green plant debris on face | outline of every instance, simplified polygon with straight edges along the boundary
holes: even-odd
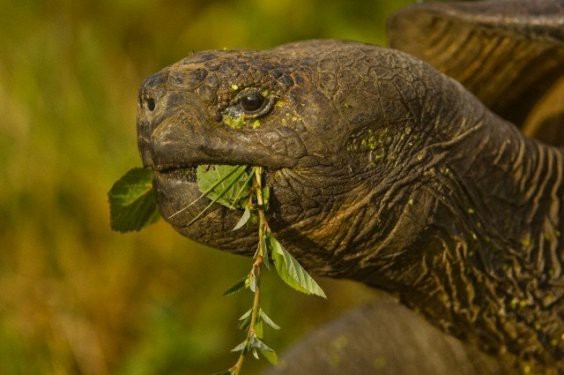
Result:
[[[234,129],[240,129],[244,127],[246,123],[245,119],[242,115],[235,117],[233,117],[229,115],[225,115],[224,114],[223,119],[224,124]]]
[[[374,156],[373,160],[381,159],[384,156],[390,160],[394,160],[398,157],[388,152],[391,148],[394,139],[387,128],[379,129],[375,129],[367,128],[355,134],[347,141],[346,148],[347,152],[360,152],[373,151]],[[406,127],[403,133],[399,135],[399,139],[405,142],[406,146],[410,147],[414,147],[420,144],[420,138],[415,134],[413,134],[411,127]]]
[[[386,129],[380,130],[378,133],[371,129],[365,129],[362,133],[358,134],[349,140],[346,147],[347,151],[351,152],[362,151],[373,151],[377,148],[381,148],[385,142]]]
[[[260,127],[262,125],[261,124],[260,120],[255,120],[251,122],[250,122],[246,120],[245,119],[243,115],[241,115],[234,117],[230,115],[224,115],[223,119],[223,123],[229,127],[233,129],[241,129],[246,126],[250,126],[252,129],[256,129]]]
[[[376,138],[372,129],[368,129],[368,131],[366,137],[361,140],[361,146],[363,149],[374,150],[376,147]]]

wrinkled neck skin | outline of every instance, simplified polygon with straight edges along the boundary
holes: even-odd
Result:
[[[333,276],[352,278],[394,293],[406,304],[424,314],[430,321],[463,340],[474,343],[487,352],[503,355],[509,360],[554,365],[562,355],[563,346],[562,259],[564,224],[564,186],[562,180],[564,161],[561,151],[526,138],[513,126],[491,113],[456,83],[441,77],[442,88],[436,82],[428,88],[424,110],[409,126],[403,126],[403,135],[394,134],[396,141],[381,155],[374,155],[374,150],[358,151],[357,157],[376,163],[396,163],[395,174],[370,176],[370,162],[362,178],[366,181],[354,200],[343,205],[339,215],[327,221],[319,231],[337,234],[326,238],[325,248],[333,248],[334,264],[326,273]],[[417,154],[407,160],[400,157],[404,148],[417,148]],[[425,144],[421,145],[420,134],[426,134]]]

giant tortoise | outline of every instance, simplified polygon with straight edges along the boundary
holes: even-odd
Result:
[[[503,0],[466,3],[427,3],[410,6],[389,20],[390,49],[350,41],[318,40],[295,42],[264,51],[205,51],[194,54],[146,79],[138,93],[138,144],[144,165],[155,170],[154,185],[160,212],[178,232],[197,241],[237,254],[252,255],[257,241],[254,227],[231,231],[241,214],[217,205],[190,226],[186,225],[207,204],[202,201],[182,210],[199,195],[194,167],[204,164],[263,165],[271,192],[269,223],[278,238],[306,268],[316,275],[351,279],[388,292],[402,304],[387,300],[354,312],[317,332],[287,354],[285,364],[271,371],[278,374],[463,373],[556,373],[564,370],[563,278],[564,222],[564,6],[563,0]],[[232,127],[227,119],[237,119],[240,126]]]

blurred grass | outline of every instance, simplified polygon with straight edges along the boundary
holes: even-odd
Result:
[[[384,21],[392,11],[412,1],[344,1],[338,2],[285,0],[181,1],[124,0],[120,1],[22,0],[3,7],[0,17],[0,114],[0,246],[0,374],[205,374],[227,367],[236,358],[227,351],[242,339],[235,321],[251,302],[243,296],[221,298],[222,291],[249,269],[249,260],[199,246],[183,238],[162,222],[136,234],[122,235],[109,231],[106,191],[124,171],[139,164],[135,136],[135,93],[143,78],[195,50],[222,48],[266,48],[288,41],[311,38],[341,38],[384,44]],[[266,340],[280,350],[297,340],[301,335],[349,308],[371,298],[373,292],[352,283],[321,280],[330,297],[327,302],[299,295],[272,279],[263,306],[284,329]],[[256,373],[264,364],[254,363],[246,373]]]

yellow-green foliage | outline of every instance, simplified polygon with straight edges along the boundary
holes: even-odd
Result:
[[[222,293],[232,280],[247,271],[248,260],[198,246],[174,233],[163,221],[138,233],[123,235],[110,231],[106,193],[113,181],[139,162],[135,137],[136,91],[144,77],[196,50],[220,48],[265,48],[288,41],[309,38],[342,38],[383,43],[384,20],[391,11],[411,1],[304,1],[294,0],[188,1],[124,0],[120,1],[20,0],[3,7],[0,17],[0,192],[0,374],[130,374],[209,373],[229,365],[233,359],[225,349],[234,346],[240,337],[231,328],[248,301],[245,297],[221,298]],[[303,298],[267,278],[265,288],[272,288],[263,304],[285,330],[269,342],[280,349],[308,330],[356,303],[369,293],[348,284],[324,282],[329,302]]]

